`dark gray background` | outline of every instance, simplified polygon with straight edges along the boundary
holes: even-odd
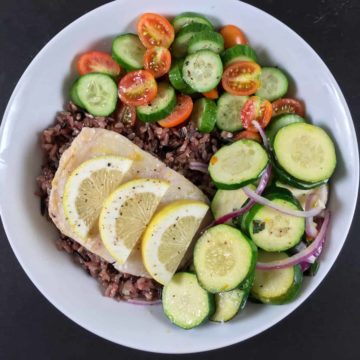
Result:
[[[204,354],[182,356],[188,359],[212,359],[227,358],[258,359],[262,358],[281,359],[359,359],[360,312],[359,308],[360,282],[360,242],[358,238],[360,223],[356,216],[344,248],[335,265],[325,280],[312,296],[290,316],[269,330],[241,344]],[[165,359],[170,357],[140,352],[112,344],[84,330],[65,317],[48,302],[33,285],[20,267],[6,239],[3,229],[0,223],[0,359],[93,359],[97,358],[142,359]],[[248,2],[270,13],[288,25],[304,38],[321,56],[336,78],[348,102],[358,132],[360,105],[359,67],[360,49],[358,31],[360,23],[360,0],[297,0],[257,0]],[[0,0],[0,116],[4,111],[9,97],[22,73],[39,50],[61,29],[86,12],[108,1],[101,0]],[[21,121],[27,121],[29,117],[25,116]]]

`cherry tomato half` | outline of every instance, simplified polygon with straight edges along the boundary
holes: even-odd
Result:
[[[299,101],[295,99],[287,98],[282,98],[277,100],[272,103],[273,115],[274,116],[275,116],[283,114],[296,114],[302,117],[304,117],[305,113],[305,108],[302,102]]]
[[[88,73],[97,72],[103,73],[107,74],[111,76],[118,76],[122,70],[119,65],[108,53],[97,51],[93,51],[82,54],[77,61],[77,68],[80,75],[83,75]]]
[[[126,104],[134,106],[139,106],[147,104],[154,100],[157,94],[157,84],[153,75],[149,71],[145,70],[137,70],[139,71],[134,71],[127,74],[120,80],[118,89],[119,95],[120,100]]]
[[[242,109],[241,114],[241,120],[244,128],[250,131],[257,132],[257,130],[252,123],[253,120],[255,120],[259,123],[262,128],[266,127],[270,121],[272,116],[272,107],[271,103],[267,100],[256,96],[252,96],[247,100]]]
[[[241,131],[234,136],[234,139],[235,141],[243,139],[247,139],[256,141],[260,143],[262,142],[261,136],[260,136],[258,132],[256,132],[248,130],[244,130],[242,131]]]
[[[119,102],[119,105],[117,110],[115,113],[115,118],[118,122],[122,122],[125,126],[130,127],[134,125],[136,121],[136,110],[135,106],[127,105],[125,103]]]
[[[169,72],[171,65],[171,53],[167,48],[163,47],[152,47],[154,48],[147,49],[144,56],[144,68],[153,74],[155,78],[159,78]]]
[[[260,86],[260,82],[259,78],[261,73],[261,69],[259,65],[254,62],[246,61],[240,61],[242,62],[237,62],[228,66],[225,70],[222,77],[222,85],[225,90],[231,94],[241,96],[250,95],[254,94],[259,87]]]
[[[241,29],[234,25],[225,25],[220,31],[220,33],[224,39],[224,42],[225,48],[230,48],[238,44],[248,44],[248,42],[247,38],[244,33]]]
[[[174,28],[167,19],[160,15],[151,13],[144,13],[140,18],[137,25],[137,29],[139,37],[141,41],[146,48],[150,48],[156,46],[162,46],[166,48],[169,48],[174,39],[175,35]]]
[[[186,121],[190,116],[192,112],[193,108],[193,102],[191,97],[187,95],[181,94],[177,96],[177,103],[175,108],[171,114],[169,116],[162,120],[158,122],[162,127],[168,128],[176,126]]]
[[[219,95],[217,88],[215,88],[213,89],[208,92],[203,93],[204,97],[208,98],[209,99],[214,100],[218,99]]]

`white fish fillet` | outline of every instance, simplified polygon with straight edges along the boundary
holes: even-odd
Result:
[[[150,277],[143,264],[139,247],[135,248],[125,264],[121,265],[116,263],[104,247],[98,234],[92,234],[86,239],[79,238],[72,230],[66,219],[63,211],[62,200],[65,184],[72,171],[82,163],[88,159],[103,155],[116,155],[128,158],[134,160],[132,167],[125,176],[123,182],[138,178],[157,178],[169,181],[171,185],[166,194],[162,199],[160,206],[179,199],[189,199],[201,201],[208,203],[207,197],[203,194],[201,190],[180,174],[169,168],[162,162],[150,154],[144,151],[125,137],[112,131],[96,128],[83,128],[79,135],[74,139],[71,145],[62,155],[59,166],[52,183],[52,187],[49,200],[49,214],[54,223],[63,234],[75,240],[91,252],[96,254],[114,265],[119,271],[138,276]],[[211,218],[208,217],[203,223],[208,223]]]

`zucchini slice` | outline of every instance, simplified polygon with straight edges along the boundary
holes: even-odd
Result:
[[[189,43],[188,49],[188,53],[191,54],[195,53],[201,50],[210,50],[216,53],[220,54],[224,49],[224,40],[222,36],[218,33],[214,31],[202,31],[195,34],[192,38]]]
[[[165,118],[172,112],[176,105],[176,96],[174,88],[166,82],[158,84],[158,92],[156,97],[151,104],[140,106],[136,108],[137,115],[140,120],[144,122],[154,122]]]
[[[191,119],[196,125],[198,130],[203,133],[210,133],[214,129],[216,121],[216,106],[215,102],[209,99],[205,98],[199,98],[194,104],[193,113],[192,111]]]
[[[168,284],[164,286],[162,297],[163,309],[165,314],[172,323],[184,329],[190,329],[200,325],[205,321],[213,314],[215,309],[214,300],[214,296],[210,294],[199,285],[195,274],[186,272],[179,272],[173,276],[172,280]]]
[[[284,251],[294,247],[301,241],[305,231],[305,219],[284,214],[268,207],[257,204],[250,210],[248,215],[245,220],[245,225],[248,233],[251,238],[258,247],[266,251]],[[290,192],[285,193],[274,193],[265,196],[272,202],[282,207],[297,210],[302,210],[302,209],[297,200],[293,198]]]
[[[218,225],[207,230],[198,240],[195,246],[194,253],[194,264],[199,283],[203,288],[212,293],[216,293],[233,290],[242,284],[243,282],[254,269],[256,261],[257,247],[238,230],[228,225]]]
[[[218,85],[221,80],[222,75],[223,71],[223,66],[219,55],[209,50],[200,50],[194,54],[188,55],[185,59],[182,71],[183,78],[186,83],[194,90],[198,92],[207,92],[213,89]]]
[[[120,65],[124,67],[126,71],[130,71],[142,69],[144,65],[144,55],[146,50],[142,43],[137,35],[128,33],[130,34],[124,34],[117,37],[113,40],[112,47],[112,56]]]
[[[212,23],[205,17],[204,16],[194,12],[184,12],[174,18],[172,24],[176,33],[182,29],[183,28],[189,25],[194,23],[199,24],[206,25],[209,30],[214,30]]]
[[[243,61],[250,61],[257,62],[257,57],[256,53],[250,46],[240,44],[242,45],[236,45],[224,51],[221,56],[223,63],[224,67],[226,67],[236,62]]]
[[[272,118],[269,125],[266,129],[266,134],[272,145],[274,140],[274,139],[277,132],[283,127],[292,124],[292,123],[305,122],[305,119],[295,114],[285,114]]]
[[[335,170],[336,164],[336,157],[334,144],[327,133],[319,127],[301,122],[288,125],[280,129],[277,133],[274,140],[274,151],[276,159],[281,167],[291,176],[301,181],[312,183],[320,182],[329,179]]]
[[[72,102],[76,105],[82,108],[84,108],[84,106],[80,100],[78,95],[77,92],[77,88],[79,80],[78,78],[72,85],[70,89],[70,97]]]
[[[280,69],[272,67],[263,67],[261,72],[260,79],[260,88],[256,91],[256,95],[263,98],[270,100],[268,101],[273,101],[283,96],[287,93],[288,87],[288,80],[284,73]]]
[[[247,298],[247,294],[245,290],[237,289],[232,290],[215,294],[215,307],[216,309],[214,314],[210,318],[211,321],[218,322],[226,322],[230,320],[236,316],[240,310],[242,310],[246,303]]]
[[[255,278],[253,286],[251,290],[251,296],[263,303],[270,304],[283,304],[293,301],[298,295],[302,286],[303,275],[300,266],[296,264],[296,266],[283,269],[269,270],[255,270]],[[259,250],[258,260],[262,262],[267,262],[284,259],[289,256],[285,253],[267,253]]]
[[[256,141],[243,139],[235,142],[228,146],[224,146],[213,155],[210,161],[209,168],[210,175],[217,188],[228,190],[238,189],[258,179],[268,162],[268,155],[262,146],[258,143]]]
[[[100,73],[90,73],[80,77],[76,82],[74,87],[72,90],[72,96],[91,114],[95,116],[107,116],[113,113],[116,107],[118,96],[117,86],[114,80],[108,75]]]
[[[175,39],[172,45],[172,55],[176,58],[181,58],[185,57],[188,51],[188,47],[191,40],[195,34],[199,32],[208,30],[209,28],[208,26],[203,24],[197,23],[191,23],[180,30]]]
[[[243,127],[241,119],[241,111],[249,96],[236,96],[228,93],[224,93],[219,97],[217,104],[217,115],[216,124],[219,129],[231,132],[234,132],[242,129]]]

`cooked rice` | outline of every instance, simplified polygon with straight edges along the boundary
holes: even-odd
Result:
[[[210,134],[202,134],[198,132],[192,122],[188,122],[184,125],[169,129],[163,128],[155,123],[137,123],[133,126],[125,126],[117,117],[95,117],[78,108],[73,103],[69,103],[67,110],[58,113],[54,125],[44,130],[41,135],[41,146],[44,152],[44,161],[41,173],[37,179],[41,201],[41,210],[43,215],[47,215],[48,203],[52,180],[58,167],[61,155],[70,145],[72,141],[79,133],[83,127],[92,127],[110,129],[125,136],[141,148],[157,157],[173,169],[182,174],[200,188],[211,198],[215,190],[207,173],[189,169],[189,163],[194,162],[207,164],[222,142],[231,138],[232,134],[224,132],[220,133],[216,131]],[[61,234],[56,244],[59,249],[73,255],[74,260],[78,263],[93,277],[97,279],[104,289],[104,295],[117,299],[141,299],[150,301],[159,299],[162,286],[153,280],[122,273],[117,270],[109,263],[88,251],[74,240]]]

